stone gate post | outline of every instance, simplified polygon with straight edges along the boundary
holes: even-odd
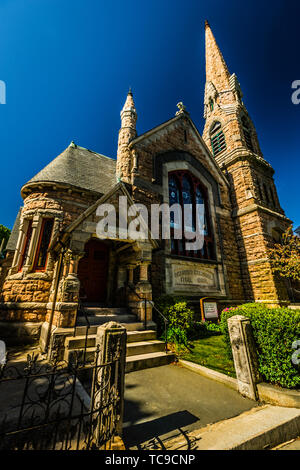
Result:
[[[121,436],[122,432],[124,401],[124,386],[126,353],[126,342],[127,338],[126,329],[121,325],[115,322],[109,322],[97,328],[96,345],[98,352],[96,356],[97,363],[92,386],[93,396],[91,404],[92,410],[96,412],[97,419],[97,423],[95,431],[95,437],[97,445],[101,445],[106,436],[110,435],[111,431],[115,429],[115,434]],[[111,365],[100,367],[111,362]],[[100,409],[101,411],[95,411]]]
[[[255,347],[250,320],[243,316],[237,315],[228,319],[228,326],[231,344],[239,391],[242,395],[254,400],[258,399],[257,389],[256,385],[259,381],[259,377],[257,363],[257,359]]]

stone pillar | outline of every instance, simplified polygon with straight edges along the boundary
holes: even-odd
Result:
[[[36,254],[36,250],[38,242],[39,234],[42,220],[40,216],[39,215],[35,215],[32,220],[32,231],[31,238],[28,251],[27,259],[25,259],[24,265],[22,271],[25,273],[31,270],[33,266],[34,260]]]
[[[246,397],[254,400],[258,400],[258,396],[256,384],[259,382],[259,378],[255,346],[250,321],[248,318],[240,315],[236,315],[228,319],[228,326],[232,350],[238,385],[238,389],[241,394]]]
[[[20,258],[24,242],[24,241],[28,227],[28,222],[24,218],[20,224],[18,240],[14,254],[12,265],[10,270],[9,273],[10,274],[17,272],[19,263],[20,263]]]
[[[126,329],[121,325],[115,322],[110,322],[98,327],[96,339],[96,367],[94,373],[92,387],[92,410],[94,414],[93,419],[96,422],[94,438],[98,447],[102,445],[102,436],[114,434],[121,435],[122,431],[124,403],[124,385],[126,354],[126,342],[127,338]]]

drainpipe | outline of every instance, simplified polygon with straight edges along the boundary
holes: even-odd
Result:
[[[59,283],[61,275],[62,269],[62,265],[63,257],[65,252],[65,248],[63,248],[61,252],[60,252],[57,269],[57,273],[55,281],[54,290],[54,295],[53,299],[51,312],[49,322],[46,341],[45,350],[46,354],[48,352],[51,335],[51,331],[53,322],[54,314],[56,303],[57,296]]]

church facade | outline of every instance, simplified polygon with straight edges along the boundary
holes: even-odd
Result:
[[[77,322],[79,302],[100,307],[125,308],[141,322],[147,321],[154,328],[152,317],[153,299],[165,294],[185,296],[189,301],[199,304],[199,299],[205,297],[216,301],[220,310],[225,306],[252,301],[265,303],[271,306],[289,303],[288,291],[284,283],[272,273],[267,251],[291,223],[281,208],[273,178],[274,171],[262,154],[254,125],[247,111],[236,75],[230,73],[208,23],[206,23],[206,80],[204,100],[205,128],[201,136],[181,102],[174,117],[139,136],[136,131],[137,112],[131,90],[121,112],[121,128],[119,132],[117,158],[113,159],[83,148],[73,143],[21,188],[24,205],[20,210],[7,246],[6,258],[2,261],[0,279],[0,323],[3,334],[25,334],[42,337],[41,344],[45,348],[53,331],[73,329]],[[186,238],[174,238],[174,221],[171,220],[171,239],[154,239],[150,229],[146,239],[132,240],[118,231],[118,235],[101,241],[97,236],[97,208],[102,204],[113,204],[117,210],[120,196],[127,198],[128,203],[144,204],[150,211],[153,204],[204,204],[205,216],[204,241],[202,249],[190,250]]]

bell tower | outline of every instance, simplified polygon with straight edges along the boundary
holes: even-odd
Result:
[[[231,185],[232,215],[234,219],[239,250],[245,297],[248,301],[255,301],[277,305],[288,300],[287,290],[283,282],[273,274],[268,257],[268,250],[274,242],[275,234],[282,233],[291,223],[284,213],[280,205],[273,177],[274,171],[270,164],[264,159],[259,143],[255,127],[244,104],[242,91],[236,75],[230,74],[229,70],[209,25],[206,20],[205,25],[206,70],[206,80],[204,102],[204,112],[205,122],[203,137],[214,158],[227,177]]]

